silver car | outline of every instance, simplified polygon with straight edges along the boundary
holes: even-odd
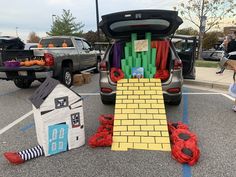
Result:
[[[117,41],[126,41],[130,40],[131,33],[137,33],[141,37],[145,35],[145,32],[152,32],[152,37],[156,40],[170,40],[170,45],[168,55],[167,68],[171,74],[168,79],[162,82],[163,93],[165,102],[174,105],[178,105],[181,103],[182,95],[183,78],[183,74],[190,79],[195,79],[194,67],[193,69],[195,55],[196,41],[194,37],[190,37],[178,36],[175,38],[179,38],[191,47],[186,51],[180,50],[182,51],[177,52],[175,48],[174,42],[171,41],[174,33],[182,22],[182,19],[178,15],[177,11],[157,10],[137,10],[135,11],[129,11],[114,13],[102,16],[102,20],[100,23],[100,27],[107,37],[114,39]],[[112,62],[113,44],[111,44],[107,49],[103,59],[100,64],[100,90],[101,100],[103,104],[110,104],[115,102],[116,92],[116,83],[112,82],[110,75],[110,71]]]

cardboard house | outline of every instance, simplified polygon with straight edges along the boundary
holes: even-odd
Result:
[[[38,143],[42,146],[44,150],[45,156],[48,156],[79,147],[85,144],[84,120],[83,107],[81,96],[76,93],[60,83],[60,82],[56,80],[51,78],[47,78],[40,86],[30,98],[32,104]]]

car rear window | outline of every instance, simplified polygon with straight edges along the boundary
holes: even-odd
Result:
[[[49,46],[49,44],[53,44],[54,47],[62,47],[62,44],[65,43],[67,44],[67,47],[74,47],[72,42],[71,39],[67,38],[50,38],[46,39],[42,39],[40,42],[40,44],[41,44],[43,48],[45,48]]]
[[[131,20],[115,22],[110,25],[110,29],[115,32],[123,32],[136,31],[140,31],[147,30],[151,28],[153,30],[166,30],[170,25],[170,24],[167,20],[159,19],[148,19],[146,20]]]

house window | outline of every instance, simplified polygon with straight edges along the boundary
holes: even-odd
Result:
[[[51,145],[52,151],[55,151],[57,147],[56,148],[56,143],[54,143],[56,142],[52,143],[52,147]]]
[[[57,129],[54,129],[52,135],[52,140],[56,140],[57,138]]]
[[[64,130],[65,129],[61,128],[59,134],[59,138],[63,138],[64,136]]]
[[[79,127],[80,125],[80,113],[74,113],[76,114],[72,114],[71,117],[72,128]]]
[[[68,107],[68,97],[67,96],[65,97],[55,98],[55,108],[57,109],[65,107]]]
[[[63,142],[61,140],[59,143],[59,150],[63,149]]]

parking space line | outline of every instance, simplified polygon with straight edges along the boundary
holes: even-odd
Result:
[[[28,117],[32,114],[33,114],[33,111],[31,111],[27,113],[13,122],[8,125],[0,130],[0,136],[2,134],[14,126]]]

